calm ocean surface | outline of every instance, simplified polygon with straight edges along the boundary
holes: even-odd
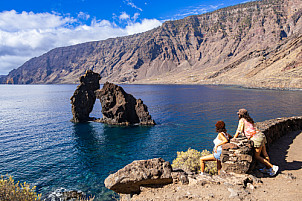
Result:
[[[81,190],[86,193],[96,195],[97,200],[112,200],[113,193],[105,188],[103,182],[107,176],[135,160],[159,157],[171,162],[176,156],[176,151],[186,151],[189,147],[199,150],[207,149],[211,150],[213,146],[212,141],[216,135],[214,123],[218,120],[224,120],[229,133],[233,135],[236,129],[238,118],[236,113],[239,108],[247,108],[255,121],[262,121],[273,118],[302,115],[302,91],[257,90],[216,86],[168,85],[122,85],[126,92],[132,94],[137,98],[141,98],[148,107],[150,113],[158,125],[151,127],[115,127],[92,122],[83,124],[75,124],[69,121],[72,117],[70,99],[77,85],[0,85],[0,175],[10,174],[17,180],[37,186],[37,190],[45,196],[59,187]],[[91,117],[101,117],[101,107],[98,99]]]

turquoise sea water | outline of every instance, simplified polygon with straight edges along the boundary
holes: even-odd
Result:
[[[233,135],[236,129],[238,118],[236,113],[239,108],[247,108],[255,121],[262,121],[273,118],[302,115],[302,91],[257,90],[216,86],[174,85],[123,85],[125,91],[144,101],[157,125],[152,127],[137,126],[133,127],[122,127],[110,126],[92,122],[83,124],[75,124],[69,121],[72,117],[70,99],[77,85],[0,85],[0,175],[11,174],[16,180],[25,181],[36,186],[39,193],[46,195],[58,188],[77,189],[96,196],[97,200],[112,200],[113,193],[105,188],[103,182],[107,176],[135,160],[159,157],[171,162],[176,156],[176,151],[185,151],[190,147],[198,150],[213,149],[212,141],[216,135],[214,125],[218,119],[225,121],[229,133]],[[101,107],[98,99],[91,116],[101,117]]]

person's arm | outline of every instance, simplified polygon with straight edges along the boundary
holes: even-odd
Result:
[[[228,139],[221,133],[218,134],[218,140],[219,138],[222,142],[216,145],[214,149],[215,153],[217,152],[217,148],[222,145],[228,142]]]
[[[244,122],[242,117],[239,121],[238,126],[238,127],[234,136],[234,138],[237,138],[240,132],[241,133],[242,133],[244,128]]]

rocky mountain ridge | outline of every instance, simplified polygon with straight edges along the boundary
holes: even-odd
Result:
[[[178,84],[220,84],[239,85],[249,87],[287,88],[302,88],[302,0],[265,0],[251,2],[221,9],[201,15],[191,16],[180,20],[164,22],[162,26],[140,34],[123,37],[109,39],[102,41],[90,42],[67,47],[56,48],[39,57],[34,58],[28,61],[20,67],[10,72],[8,76],[0,79],[1,83],[22,84],[34,84],[75,83],[80,75],[89,69],[101,74],[101,83],[108,81],[117,83]]]

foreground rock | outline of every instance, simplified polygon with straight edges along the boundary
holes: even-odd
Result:
[[[70,98],[72,106],[72,110],[73,118],[71,121],[76,122],[86,122],[90,120],[92,120],[93,119],[89,117],[89,115],[93,109],[93,108],[96,98],[94,91],[100,88],[99,80],[101,79],[100,75],[96,73],[95,73],[91,70],[87,70],[85,74],[85,75],[80,77],[80,83],[74,93],[72,97]]]
[[[155,159],[135,161],[121,169],[115,173],[110,175],[106,178],[104,183],[107,188],[112,190],[117,193],[126,194],[136,194],[140,192],[140,186],[149,186],[164,185],[169,184],[173,182],[171,174],[172,170],[170,163],[165,161],[161,158],[155,158]]]
[[[131,124],[150,125],[155,125],[154,121],[149,114],[148,109],[141,99],[135,99],[131,94],[127,94],[123,89],[123,88],[119,86],[112,83],[106,82],[101,90],[96,90],[96,97],[100,100],[102,107],[103,118],[97,121],[104,123],[115,125],[127,125]]]

